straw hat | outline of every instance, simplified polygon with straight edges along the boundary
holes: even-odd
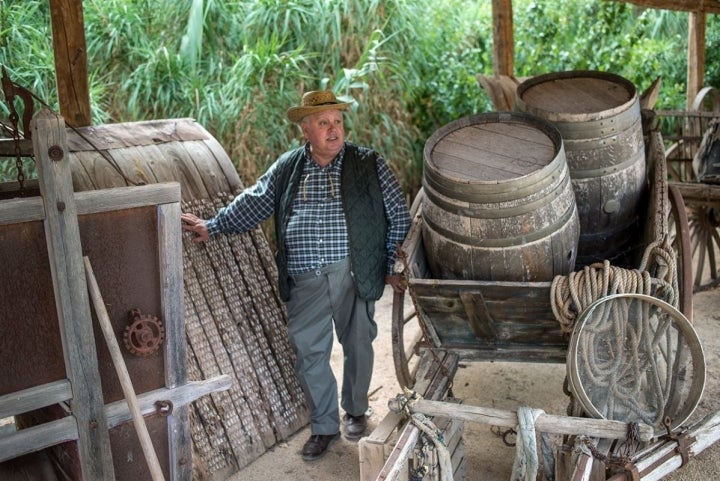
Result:
[[[286,113],[289,120],[293,122],[300,122],[305,116],[326,110],[347,110],[352,102],[339,102],[332,91],[325,90],[323,91],[310,91],[305,93],[302,98],[301,106],[289,108]]]

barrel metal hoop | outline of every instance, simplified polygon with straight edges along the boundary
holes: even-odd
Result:
[[[498,203],[497,198],[493,198],[492,204],[487,208],[481,208],[476,205],[472,207],[462,207],[456,204],[447,201],[438,196],[433,189],[425,188],[424,191],[427,199],[444,211],[466,217],[485,219],[497,219],[514,217],[535,211],[551,202],[565,193],[569,192],[571,179],[567,174],[564,179],[544,195],[530,202],[505,208],[496,206]]]
[[[433,220],[423,216],[424,223],[431,229],[443,236],[447,238],[465,245],[477,247],[502,248],[523,245],[542,239],[558,231],[571,220],[578,210],[574,202],[559,219],[555,222],[542,228],[525,235],[519,236],[499,238],[488,238],[482,239],[477,237],[464,235],[456,233],[436,224]]]
[[[585,170],[577,169],[573,170],[571,175],[573,180],[578,180],[605,177],[604,176],[623,171],[639,163],[644,162],[644,152],[640,151],[636,155],[625,161],[614,165],[602,168]]]

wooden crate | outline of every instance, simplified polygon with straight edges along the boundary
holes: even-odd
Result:
[[[389,412],[370,435],[359,440],[360,481],[374,481],[385,471],[391,470],[397,473],[397,477],[381,479],[409,480],[409,470],[419,462],[422,447],[419,430],[408,421],[403,414]],[[419,362],[414,390],[424,398],[434,400],[444,400],[458,366],[458,357],[456,353],[434,350],[426,350]],[[463,422],[437,417],[433,421],[446,439],[454,456],[453,462],[454,470],[459,473],[464,473],[464,449],[462,441]],[[431,470],[437,471],[437,452],[425,449],[430,457],[426,461]]]
[[[433,422],[442,435],[442,439],[451,456],[451,462],[453,470],[453,480],[460,481],[464,479],[466,465],[464,444],[463,439],[464,425],[463,421],[447,417],[434,417]],[[427,470],[422,479],[426,481],[438,481],[442,479],[439,453],[437,447],[431,442],[422,439],[417,442],[413,451],[413,457],[407,461],[408,468],[402,470],[402,474],[422,467]],[[446,399],[446,402],[454,402],[456,399]],[[401,476],[396,479],[406,479]]]

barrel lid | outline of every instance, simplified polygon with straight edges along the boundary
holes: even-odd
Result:
[[[605,114],[609,116],[628,109],[637,99],[634,83],[618,75],[599,71],[566,71],[545,74],[530,78],[519,85],[516,92],[516,103],[520,110],[539,115],[550,120],[570,120],[566,116],[577,116],[581,121],[583,116],[601,117]],[[554,117],[550,114],[556,114],[560,117]]]
[[[544,168],[557,158],[562,148],[562,141],[559,132],[550,123],[529,114],[513,112],[495,112],[468,116],[447,124],[434,133],[426,142],[424,155],[426,172],[430,170],[457,182],[490,182],[494,183],[513,180],[530,175]]]

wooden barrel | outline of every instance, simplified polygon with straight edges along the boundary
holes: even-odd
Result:
[[[585,265],[604,259],[612,259],[622,254],[628,248],[638,221],[638,210],[645,187],[646,166],[639,100],[634,85],[619,75],[595,71],[568,71],[537,76],[520,83],[516,93],[516,110],[533,114],[552,122],[562,134],[580,219],[581,232],[578,248],[578,265]]]
[[[422,206],[424,246],[430,268],[436,278],[501,281],[550,281],[556,275],[567,274],[574,269],[579,231],[579,222],[560,132],[549,123],[528,113],[496,112],[465,117],[439,128],[425,144],[423,183],[425,194]]]

